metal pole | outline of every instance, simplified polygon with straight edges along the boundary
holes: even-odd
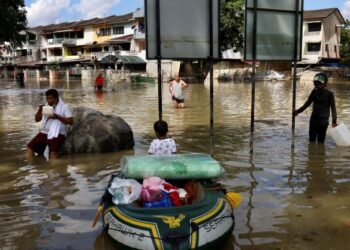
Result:
[[[159,116],[159,120],[162,120],[162,85],[161,64],[161,60],[159,56],[157,59],[157,64],[158,80],[158,104]]]
[[[257,50],[256,52],[257,34],[257,7],[257,0],[254,0],[253,24],[253,42],[252,55],[253,59],[252,72],[252,81],[251,102],[251,121],[250,130],[251,134],[250,143],[250,153],[253,153],[254,130],[255,110],[255,89],[256,81],[255,77],[256,73],[256,58]]]
[[[213,76],[214,72],[213,67],[213,61],[211,58],[210,65],[210,151],[211,155],[213,155],[214,147],[214,99],[213,82]]]
[[[161,60],[161,38],[160,19],[160,1],[158,0],[156,0],[156,22],[157,42],[157,63],[158,83],[158,106],[159,116],[159,120],[162,120],[162,87]]]
[[[213,9],[213,4],[211,0],[209,0],[209,37],[210,35],[209,42],[209,49],[210,57],[209,55],[210,65],[210,151],[211,155],[213,155],[214,145],[214,98],[213,83],[214,79],[213,74],[214,76],[213,65],[214,65],[213,60]]]
[[[300,6],[299,4],[299,0],[296,0],[296,11],[295,16],[294,43],[294,55],[293,76],[293,84],[292,89],[293,87],[292,107],[292,137],[291,148],[294,149],[295,143],[295,118],[294,114],[296,107],[296,94],[297,74],[297,69],[298,49],[298,42],[299,36],[298,38],[299,26],[299,22],[301,22],[301,20],[299,20],[299,10]]]

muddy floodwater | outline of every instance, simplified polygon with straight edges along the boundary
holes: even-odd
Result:
[[[59,82],[52,84],[45,82],[26,83],[23,88],[12,81],[1,80],[0,85],[0,249],[115,249],[102,229],[101,221],[93,230],[91,226],[98,203],[110,174],[118,171],[120,158],[124,155],[146,154],[150,143],[154,137],[153,124],[158,118],[157,86],[151,83],[137,84],[122,83],[108,86],[102,94],[95,95],[91,84],[78,82]],[[308,144],[308,124],[311,108],[296,117],[296,129],[295,148],[291,151],[291,130],[292,84],[288,82],[256,82],[256,120],[254,138],[254,152],[250,155],[250,103],[251,85],[246,83],[214,83],[215,114],[215,142],[212,156],[224,166],[226,174],[222,181],[228,189],[242,194],[244,200],[235,211],[236,225],[233,233],[226,243],[226,249],[315,249],[319,250],[340,249],[350,249],[350,148],[337,147],[328,134],[324,145]],[[34,115],[39,105],[44,102],[44,91],[51,87],[57,88],[65,102],[73,108],[83,106],[96,109],[104,113],[121,116],[131,127],[134,133],[135,145],[134,150],[103,154],[94,154],[65,156],[54,162],[49,162],[42,158],[36,159],[29,165],[25,157],[26,144],[37,133],[39,125],[34,122]],[[210,153],[209,122],[209,90],[204,84],[191,84],[185,92],[187,109],[174,111],[167,89],[168,85],[164,83],[163,100],[163,117],[169,124],[169,133],[176,142],[179,153],[194,152]],[[335,94],[338,113],[338,121],[350,126],[350,84],[345,82],[329,84]],[[302,83],[297,86],[297,108],[302,105],[312,89],[312,83]]]

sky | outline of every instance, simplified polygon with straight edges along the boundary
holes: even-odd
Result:
[[[104,17],[112,15],[120,15],[132,12],[144,5],[144,0],[25,0],[29,28],[41,25],[46,25],[56,23],[68,22],[99,17]],[[337,7],[341,12],[345,19],[350,19],[350,0],[304,0],[304,10],[331,8]]]

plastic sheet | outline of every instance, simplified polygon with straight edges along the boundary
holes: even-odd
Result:
[[[152,155],[142,156],[124,156],[121,160],[122,173],[128,178],[146,178],[152,176],[157,176],[166,179],[211,179],[220,177],[223,171],[219,163],[209,155],[203,154],[196,153],[192,154],[176,154],[168,156],[156,156]]]

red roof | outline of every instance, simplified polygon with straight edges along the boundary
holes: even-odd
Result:
[[[128,42],[132,40],[133,36],[133,34],[130,34],[126,35],[115,38],[108,40],[109,43],[118,42]]]

